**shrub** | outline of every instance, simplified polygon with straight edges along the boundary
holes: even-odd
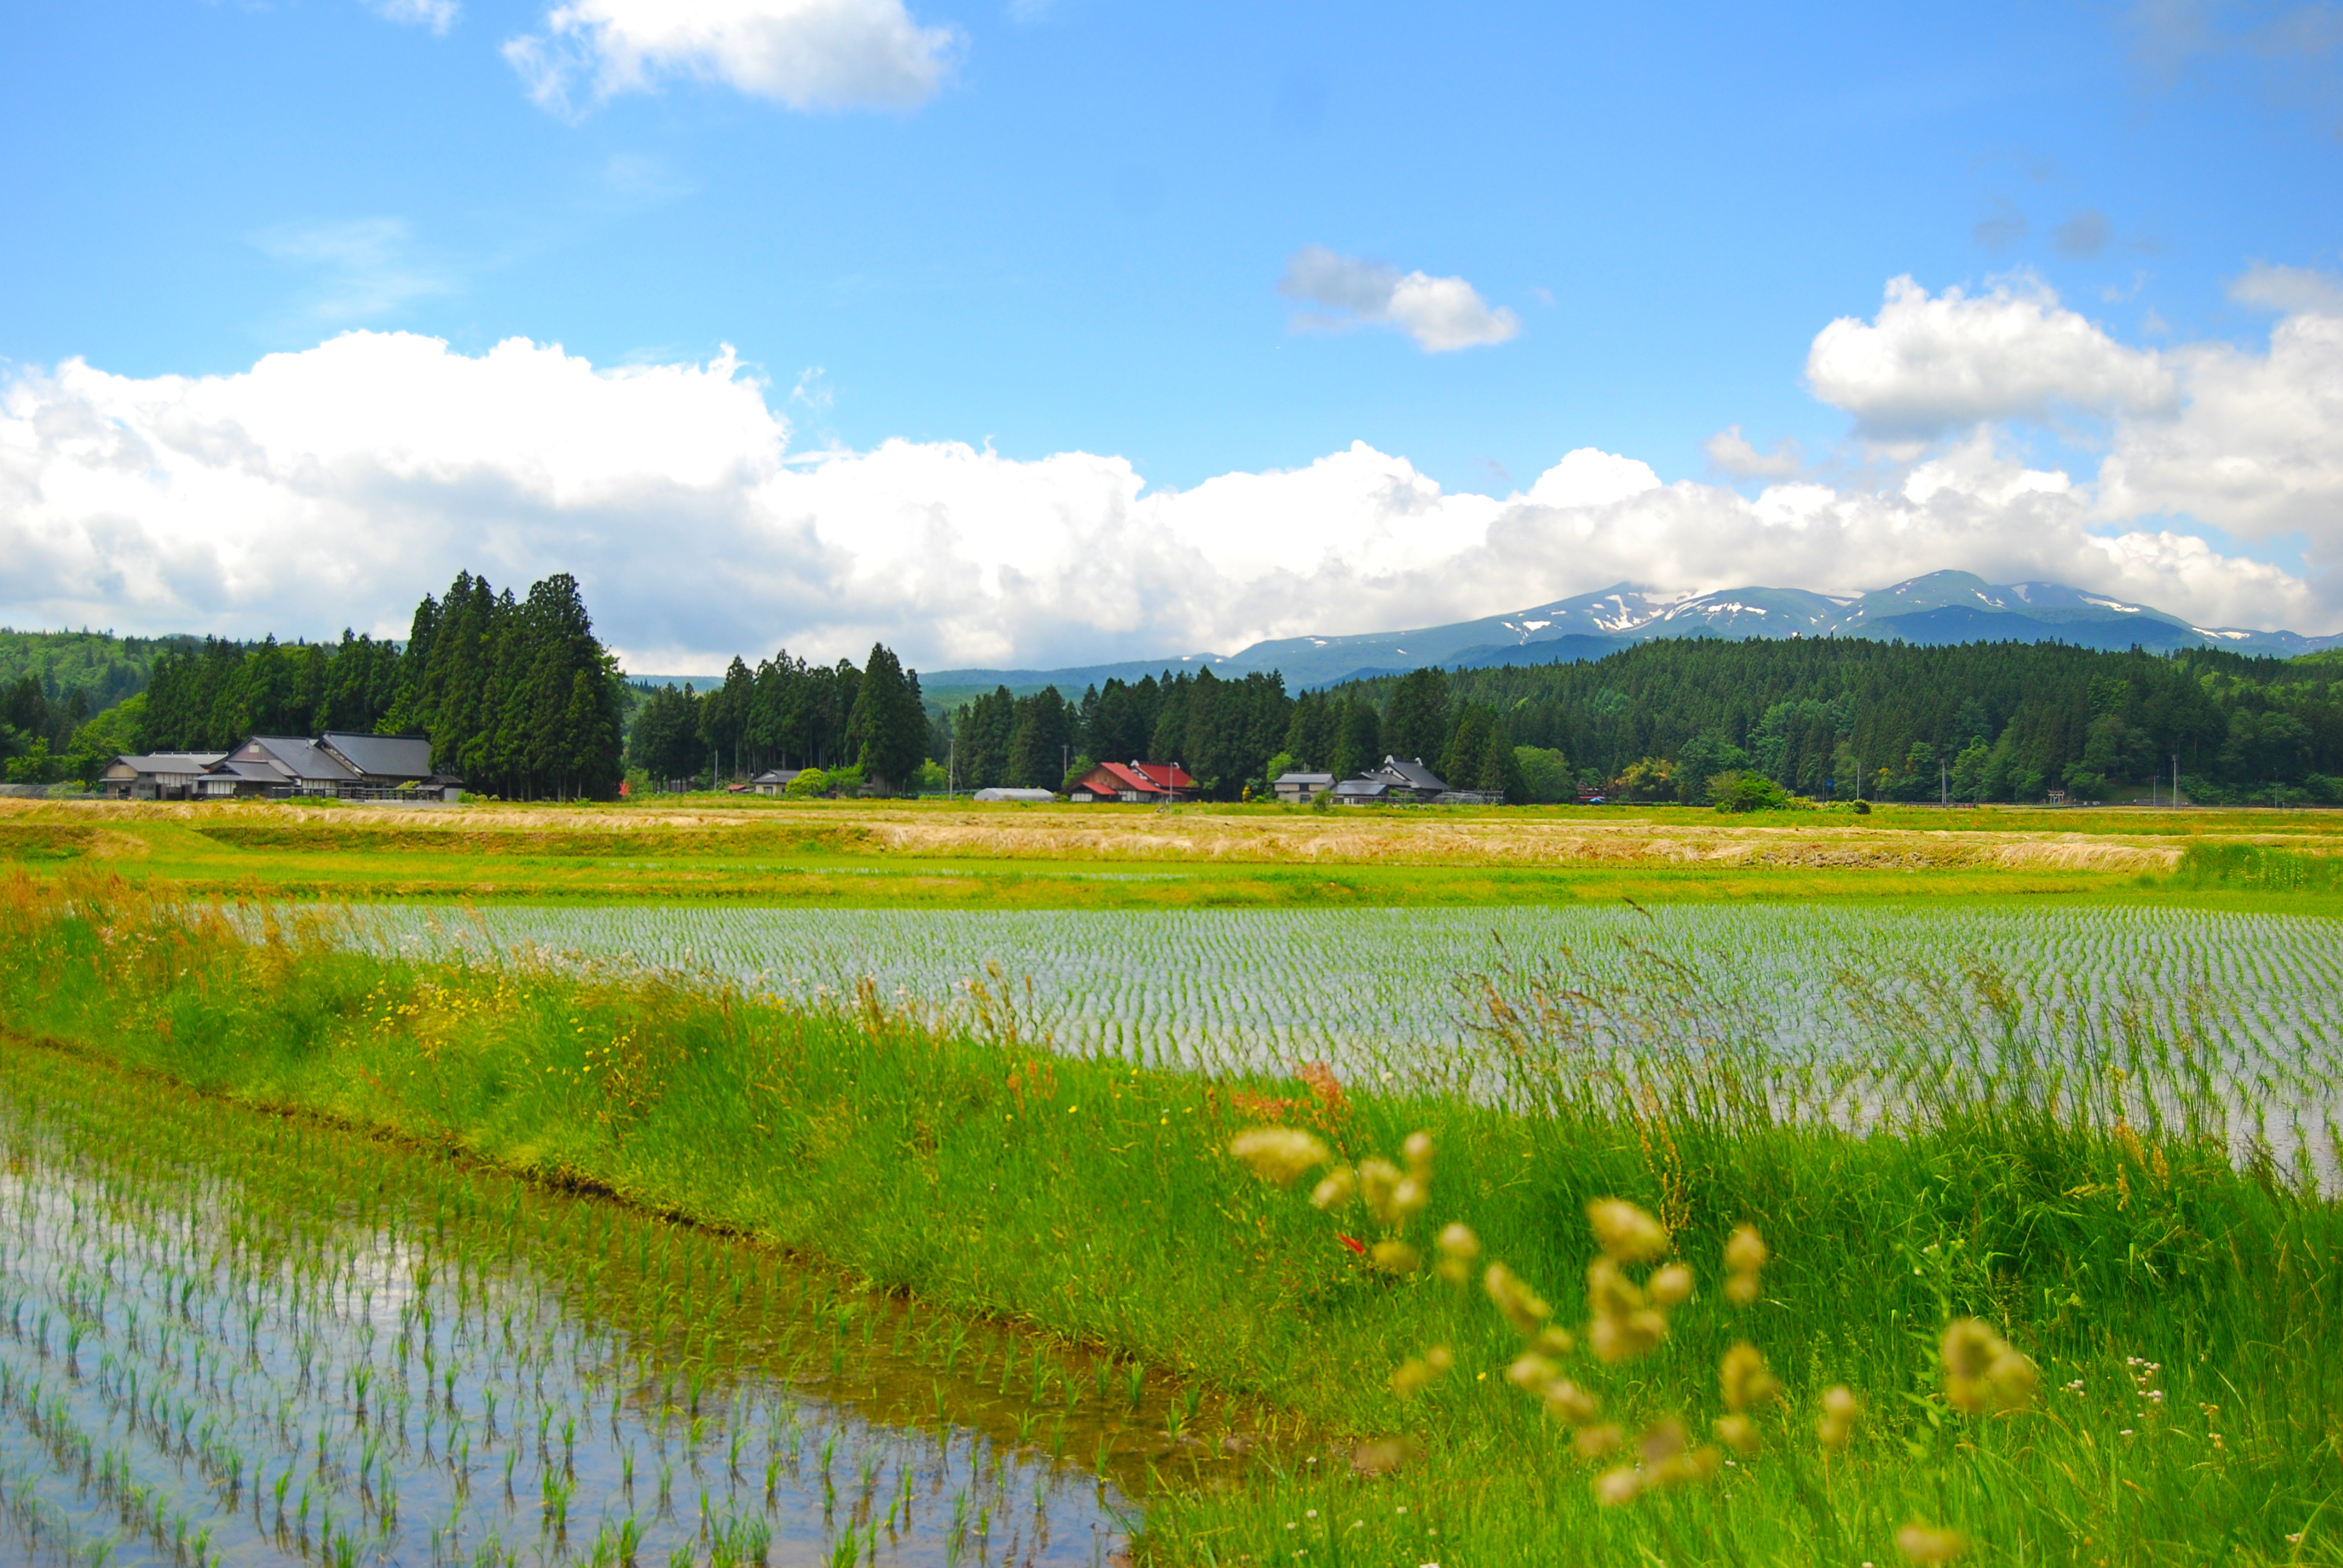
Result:
[[[1740,770],[1731,770],[1713,776],[1708,782],[1708,797],[1719,811],[1732,813],[1792,809],[1793,801],[1782,786],[1762,774]]]

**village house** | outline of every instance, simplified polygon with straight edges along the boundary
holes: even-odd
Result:
[[[1367,779],[1381,779],[1390,788],[1388,799],[1429,803],[1450,792],[1450,787],[1423,763],[1422,759],[1402,759],[1387,755],[1381,767],[1363,775]]]
[[[106,799],[184,800],[197,798],[198,782],[205,770],[225,759],[225,752],[163,752],[116,755],[99,776],[99,790]]]
[[[769,796],[781,795],[804,769],[776,768],[759,774],[750,781],[749,789],[755,793]]]
[[[1332,772],[1289,771],[1282,774],[1272,781],[1272,789],[1279,801],[1291,804],[1307,804],[1317,795],[1332,789],[1336,782]]]
[[[1429,803],[1453,805],[1488,805],[1503,803],[1500,792],[1453,789],[1418,759],[1402,759],[1388,755],[1378,769],[1332,786],[1332,801],[1338,805]],[[1326,775],[1306,775],[1298,777],[1322,778]]]
[[[1169,802],[1192,798],[1195,781],[1177,764],[1133,762],[1099,764],[1079,780],[1069,798],[1076,802],[1119,801],[1132,803]]]
[[[255,736],[226,753],[117,755],[100,774],[101,790],[113,799],[212,799],[237,798],[285,799],[308,797],[415,803],[451,803],[460,796],[462,779],[433,771],[428,737],[416,734],[386,737],[331,731],[317,739]]]

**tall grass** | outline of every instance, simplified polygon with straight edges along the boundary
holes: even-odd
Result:
[[[1994,1037],[1904,1039],[1896,1073],[1854,1085],[1877,1101],[1852,1120],[1785,1114],[1776,1065],[1751,1052],[1734,1020],[1650,987],[1572,1000],[1566,975],[1490,974],[1489,1037],[1450,1081],[1341,1083],[1332,1076],[1212,1077],[1051,1050],[1005,997],[989,1015],[940,1029],[870,990],[817,1008],[638,978],[415,961],[355,952],[341,933],[171,906],[103,878],[42,885],[19,877],[0,887],[0,1008],[15,1031],[252,1101],[303,1107],[768,1238],[953,1311],[1012,1319],[1212,1382],[1326,1437],[1243,1488],[1158,1493],[1141,1551],[1161,1562],[1456,1563],[1896,1561],[1896,1531],[1915,1519],[1967,1534],[1975,1562],[2343,1561],[2330,1500],[2343,1478],[2343,1212],[2281,1159],[2237,1159],[2221,1130],[2142,1111],[2188,1089],[2148,1051],[2122,1088],[2072,1075],[2075,1055],[2032,1040],[2038,1071],[2005,1060],[2030,1041],[2019,1011]],[[1303,1129],[1350,1164],[1429,1134],[1431,1219],[1466,1226],[1567,1324],[1588,1320],[1589,1201],[1616,1195],[1655,1213],[1698,1282],[1659,1347],[1604,1383],[1610,1417],[1636,1431],[1677,1415],[1699,1432],[1720,1412],[1719,1360],[1745,1338],[1781,1378],[1785,1396],[1755,1415],[1762,1446],[1705,1483],[1604,1508],[1567,1431],[1505,1381],[1520,1336],[1483,1301],[1431,1272],[1379,1272],[1344,1241],[1343,1221],[1254,1178],[1226,1152],[1236,1133],[1260,1124]],[[1946,1322],[1976,1316],[2037,1363],[2044,1392],[2029,1411],[1970,1416],[1946,1401],[1937,1344]],[[1884,982],[1851,1040],[1950,1027],[1923,990]],[[1725,1243],[1749,1222],[1772,1248],[1760,1299],[1745,1310],[1715,1299]],[[1813,1437],[1822,1393],[1845,1383],[1867,1412],[1847,1449],[1824,1455]],[[1390,1374],[1439,1344],[1456,1370],[1404,1401]],[[1474,1092],[1469,1076],[1509,1051],[1512,1080],[1544,1088],[1513,1103]],[[1360,1440],[1397,1439],[1405,1462],[1379,1478],[1352,1473]],[[1940,993],[1976,1020],[1999,1019],[1976,980],[1951,979]]]
[[[2315,853],[2255,844],[2192,844],[2184,849],[2176,871],[2184,885],[2197,888],[2231,886],[2277,892],[2331,891],[2343,887],[2343,855]]]

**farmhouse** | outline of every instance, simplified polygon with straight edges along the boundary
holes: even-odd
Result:
[[[1138,803],[1169,802],[1189,798],[1194,789],[1194,780],[1177,764],[1132,762],[1129,763],[1101,763],[1078,781],[1070,798],[1076,801],[1118,801]]]
[[[804,769],[777,768],[761,772],[750,781],[749,788],[755,793],[770,796],[782,794]]]
[[[166,752],[116,755],[100,774],[99,789],[106,799],[182,800],[196,798],[198,782],[205,770],[224,759],[226,752]]]
[[[116,756],[101,773],[101,787],[108,797],[117,799],[328,798],[434,803],[454,801],[460,792],[462,779],[432,770],[429,739],[420,733],[385,737],[331,731],[317,739],[255,736],[226,753],[188,753]]]
[[[1417,759],[1401,759],[1388,755],[1378,769],[1332,786],[1333,803],[1340,805],[1430,803],[1454,805],[1485,805],[1503,803],[1501,793],[1453,789]],[[1285,778],[1324,779],[1328,775],[1286,775],[1278,781],[1281,799],[1285,799]]]
[[[1334,789],[1335,781],[1333,775],[1329,772],[1290,771],[1281,774],[1272,784],[1277,799],[1282,802],[1295,804],[1306,804],[1317,795]]]
[[[1387,755],[1381,767],[1365,774],[1364,778],[1382,780],[1388,786],[1390,799],[1431,802],[1450,792],[1449,786],[1424,766],[1421,759],[1403,759]]]

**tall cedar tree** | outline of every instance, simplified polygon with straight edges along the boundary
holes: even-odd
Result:
[[[1404,759],[1420,759],[1436,768],[1451,733],[1449,682],[1445,672],[1428,667],[1402,676],[1392,694],[1383,727],[1383,742],[1390,754]]]
[[[906,671],[892,650],[875,643],[862,675],[850,717],[847,736],[867,780],[883,790],[904,791],[911,789],[926,752],[929,731],[915,671]]]

